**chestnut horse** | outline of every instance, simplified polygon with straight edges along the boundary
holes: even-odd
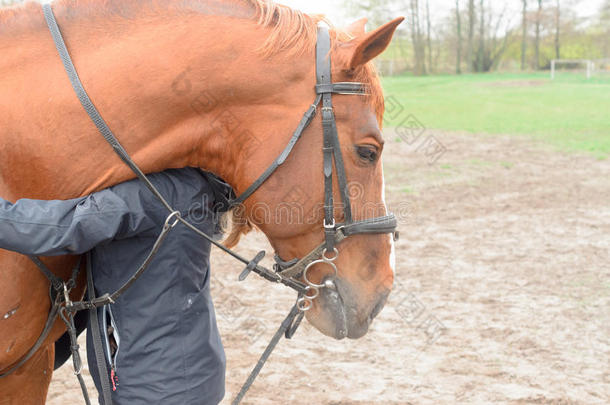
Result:
[[[321,19],[263,0],[158,0],[61,0],[52,5],[79,75],[95,105],[135,161],[147,173],[190,166],[213,172],[231,184],[238,193],[244,191],[281,152],[314,96],[316,28]],[[0,11],[0,195],[4,198],[64,199],[82,196],[133,178],[131,170],[113,153],[82,108],[67,78],[38,3]],[[355,220],[386,214],[381,154],[384,145],[380,130],[384,106],[382,89],[370,61],[386,49],[402,17],[366,34],[362,20],[343,30],[331,29],[333,80],[366,82],[371,93],[365,96],[335,96],[336,117],[348,179],[357,188],[352,208]],[[267,236],[276,252],[284,258],[302,257],[323,240],[321,205],[323,200],[322,125],[318,116],[302,136],[289,160],[245,203],[244,217],[249,221],[230,238],[234,241],[253,224]],[[338,264],[341,285],[339,302],[318,297],[306,317],[324,334],[337,338],[363,336],[384,304],[393,282],[393,243],[390,235],[358,235],[341,243]],[[19,360],[40,335],[49,309],[48,282],[25,256],[0,250],[0,373]],[[52,374],[54,351],[53,342],[66,330],[59,321],[41,349],[17,372],[0,381],[0,404],[43,404]],[[45,262],[60,276],[67,278],[75,257],[45,258]],[[286,201],[299,203],[304,216],[297,221],[278,214]],[[84,292],[82,279],[72,298]],[[339,206],[335,214],[339,221],[343,214]]]

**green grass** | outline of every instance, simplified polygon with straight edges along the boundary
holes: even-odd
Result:
[[[387,125],[391,127],[400,125],[401,121],[411,113],[427,128],[490,134],[524,135],[544,140],[565,150],[588,151],[603,159],[610,155],[610,77],[587,79],[582,75],[563,73],[554,81],[550,81],[548,73],[518,74],[506,74],[494,73],[477,75],[447,75],[420,77],[406,76],[387,77],[383,80],[386,96],[391,97],[405,109],[400,113],[386,113]]]

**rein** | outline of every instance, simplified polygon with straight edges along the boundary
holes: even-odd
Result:
[[[229,203],[231,207],[241,204],[263,185],[267,180],[287,159],[306,128],[311,124],[321,103],[323,126],[324,214],[324,226],[325,241],[303,257],[286,262],[277,256],[273,271],[259,264],[267,252],[261,250],[252,260],[248,260],[220,243],[185,220],[165,199],[131,158],[110,129],[85,91],[74,66],[57,23],[50,4],[42,4],[44,16],[71,84],[83,107],[102,135],[116,153],[165,207],[169,213],[162,230],[148,256],[130,279],[120,288],[111,294],[95,297],[89,253],[87,259],[87,280],[88,300],[76,302],[70,301],[69,292],[75,286],[81,260],[74,269],[70,280],[65,282],[56,276],[36,257],[30,257],[50,282],[50,296],[52,307],[42,333],[34,345],[21,360],[0,376],[5,377],[19,368],[38,350],[47,337],[58,316],[64,321],[69,333],[75,373],[81,385],[86,404],[91,404],[81,374],[82,366],[78,352],[74,322],[74,316],[77,311],[86,310],[90,312],[95,353],[102,387],[102,396],[106,405],[112,405],[111,391],[97,318],[97,308],[115,302],[145,271],[169,233],[175,226],[181,223],[246,266],[239,276],[240,281],[245,280],[252,271],[270,281],[283,284],[295,290],[298,294],[296,302],[269,344],[237,396],[233,401],[233,405],[239,404],[283,335],[287,338],[291,338],[322,288],[336,289],[334,281],[339,271],[334,262],[340,254],[337,245],[350,236],[360,234],[395,234],[397,223],[394,214],[353,222],[347,183],[347,178],[339,141],[331,94],[366,95],[366,89],[363,83],[349,82],[331,83],[331,42],[328,28],[318,26],[318,39],[316,49],[316,63],[317,79],[315,100],[304,115],[282,153],[245,192]],[[344,208],[345,223],[336,223],[334,214],[333,179],[333,160],[339,187],[339,192]],[[333,274],[319,285],[309,280],[308,273],[315,264],[324,264],[331,267]]]

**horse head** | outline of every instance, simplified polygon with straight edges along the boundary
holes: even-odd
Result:
[[[343,31],[330,30],[331,46],[327,56],[332,62],[332,82],[361,82],[366,90],[362,93],[336,94],[331,97],[343,164],[333,163],[333,222],[346,223],[351,219],[361,221],[388,215],[384,193],[384,178],[381,158],[384,146],[381,129],[384,110],[383,94],[379,79],[370,61],[387,48],[397,27],[404,19],[398,18],[369,33],[365,33],[363,19]],[[240,213],[233,216],[238,219],[244,219],[227,239],[231,246],[238,240],[237,235],[255,226],[267,235],[282,264],[303,257],[325,240],[325,203],[325,168],[323,153],[323,123],[320,103],[315,117],[299,139],[291,154],[262,186],[245,201]],[[327,259],[310,265],[303,278],[310,284],[320,287],[307,307],[307,319],[324,334],[337,338],[360,338],[366,333],[372,320],[383,308],[393,284],[394,264],[393,235],[387,231],[383,233],[368,233],[347,237],[335,246],[336,251],[323,253]],[[281,151],[287,141],[288,131],[281,135],[272,129],[296,127],[298,112],[302,113],[315,97],[316,73],[316,58],[306,55],[287,65],[282,63],[274,76],[285,80],[284,86],[280,86],[272,121],[260,125],[272,134],[255,142],[256,147],[243,145],[243,150],[249,150],[248,157],[237,165],[237,191],[244,192],[269,165],[269,151]],[[342,183],[337,171],[344,165],[346,180]],[[342,190],[349,196],[348,207],[342,199]]]

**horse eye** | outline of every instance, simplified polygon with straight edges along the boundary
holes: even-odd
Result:
[[[377,161],[378,157],[378,153],[377,148],[376,148],[372,146],[359,146],[356,148],[358,154],[361,159],[367,163],[373,163]]]

